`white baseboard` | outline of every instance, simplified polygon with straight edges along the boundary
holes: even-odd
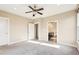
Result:
[[[8,43],[4,43],[6,44],[0,44],[0,46],[8,45]]]
[[[77,45],[75,44],[66,43],[62,42],[64,43],[60,42],[58,44],[66,45],[69,46],[76,47],[77,49]]]
[[[22,40],[14,42],[9,42],[8,45],[13,45],[11,44],[19,43],[23,41],[28,41],[25,39],[23,40]]]

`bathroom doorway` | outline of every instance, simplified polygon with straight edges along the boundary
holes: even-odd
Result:
[[[54,43],[57,43],[57,22],[48,22],[48,41],[50,41]]]

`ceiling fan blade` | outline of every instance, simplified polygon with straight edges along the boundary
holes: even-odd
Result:
[[[36,11],[40,11],[45,9],[43,8],[39,8],[41,9],[37,9]]]
[[[34,10],[35,9],[30,6],[28,6],[28,7],[34,11]]]
[[[43,15],[43,13],[39,12],[37,12],[38,14]]]
[[[29,12],[24,12],[26,13],[30,13],[34,11],[27,11]]]

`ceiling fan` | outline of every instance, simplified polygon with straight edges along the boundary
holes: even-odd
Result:
[[[37,6],[35,4],[32,8],[32,6],[28,6],[32,11],[25,12],[25,13],[29,13],[33,12],[33,16],[37,15],[35,14],[37,13],[41,15],[42,15],[44,14],[38,11],[44,10],[44,8],[37,8]]]

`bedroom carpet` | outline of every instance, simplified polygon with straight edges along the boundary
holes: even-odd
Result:
[[[0,46],[0,55],[78,55],[79,54],[77,50],[75,47],[71,47],[71,46],[59,45],[59,47],[58,48],[55,47],[54,46],[52,47],[52,45],[50,45],[47,43],[48,45],[44,44],[41,42],[39,44],[38,43],[28,42],[28,41],[21,42],[16,44],[12,44],[12,45],[4,45],[4,46]],[[42,43],[42,44],[41,43]],[[48,45],[49,45],[49,46]]]

